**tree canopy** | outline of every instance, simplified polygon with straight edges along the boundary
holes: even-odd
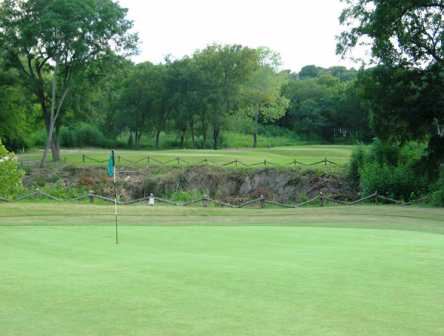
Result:
[[[57,161],[59,146],[52,139],[53,130],[57,120],[63,112],[63,103],[70,91],[74,91],[76,84],[93,74],[93,69],[114,57],[115,53],[127,50],[134,50],[138,35],[127,34],[133,23],[125,18],[127,10],[119,6],[117,2],[109,0],[5,0],[0,5],[0,48],[5,52],[5,67],[18,69],[20,83],[34,94],[41,106],[47,129],[48,139],[41,166],[45,165],[46,157],[49,147],[52,146],[53,157]]]

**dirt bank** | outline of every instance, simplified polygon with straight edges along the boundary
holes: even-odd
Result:
[[[261,168],[227,168],[200,166],[184,167],[150,167],[143,169],[130,167],[118,167],[118,182],[119,192],[124,200],[136,199],[147,196],[151,193],[159,197],[167,197],[180,192],[206,194],[211,197],[226,201],[242,201],[263,195],[268,199],[280,202],[299,202],[318,195],[321,191],[327,196],[342,200],[356,198],[358,191],[348,187],[345,182],[345,172],[343,168],[289,168],[285,169]],[[71,187],[81,187],[105,196],[112,193],[112,178],[108,177],[104,167],[93,166],[89,167],[68,167],[56,170],[38,169],[28,172],[24,179],[24,186],[30,189],[48,184],[53,185],[62,184]]]

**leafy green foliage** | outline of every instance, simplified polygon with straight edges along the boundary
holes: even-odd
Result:
[[[98,1],[94,0],[8,0],[0,3],[0,21],[3,28],[0,32],[0,47],[5,53],[6,67],[17,70],[17,82],[32,93],[40,105],[48,136],[44,154],[40,165],[45,166],[48,149],[51,145],[54,161],[59,160],[59,145],[57,137],[59,128],[62,124],[62,117],[67,109],[65,100],[70,93],[76,91],[85,81],[97,78],[97,69],[104,70],[107,64],[113,63],[116,59],[115,55],[127,51],[134,51],[137,41],[137,34],[129,34],[128,30],[132,27],[132,22],[125,19],[127,10],[123,9],[118,3],[111,0]],[[54,127],[56,131],[56,139],[52,141]]]
[[[280,64],[280,55],[271,51],[270,49],[261,46],[258,50],[260,58],[260,64],[259,68],[255,70],[250,80],[245,83],[242,88],[242,95],[245,100],[245,106],[244,110],[247,116],[253,119],[253,128],[252,133],[254,137],[253,143],[253,147],[257,148],[257,141],[259,118],[267,122],[272,122],[284,116],[289,104],[289,100],[281,95],[281,89],[287,80],[287,72],[278,72],[278,68]]]
[[[7,198],[11,195],[22,189],[22,178],[24,174],[23,170],[18,169],[16,160],[13,152],[8,152],[2,143],[0,138],[0,196]]]
[[[441,165],[440,170],[440,175],[438,180],[434,188],[435,190],[434,201],[436,205],[443,206],[444,208],[444,165]]]
[[[343,10],[340,19],[341,24],[348,26],[347,30],[343,31],[338,39],[337,53],[344,55],[362,43],[370,45],[372,54],[375,59],[380,60],[386,65],[405,65],[417,67],[432,62],[443,62],[444,51],[442,47],[442,36],[444,31],[443,20],[443,6],[442,1],[430,0],[413,1],[409,0],[341,0],[349,6]]]
[[[371,147],[357,146],[353,151],[347,175],[350,184],[355,186],[359,185],[364,196],[372,194],[376,191],[381,195],[399,200],[412,200],[426,195],[429,191],[429,186],[427,176],[424,172],[418,172],[416,166],[419,161],[424,150],[425,146],[417,143],[410,143],[406,146],[402,147],[398,145],[391,145],[376,139]]]
[[[418,176],[414,170],[408,165],[403,165],[393,166],[386,163],[382,164],[369,161],[360,170],[361,179],[360,180],[360,186],[362,191],[365,196],[369,195],[377,191],[381,195],[398,200],[411,201],[415,200],[421,196],[425,196],[428,190],[427,185],[427,179],[423,176]]]
[[[420,1],[400,0],[344,0],[348,6],[342,13],[340,20],[347,28],[338,39],[337,52],[345,56],[357,46],[364,43],[371,47],[372,62],[378,64],[376,68],[361,72],[358,81],[362,96],[369,102],[371,109],[371,126],[377,137],[386,142],[403,144],[410,140],[428,141],[428,148],[418,166],[427,173],[429,179],[432,183],[438,177],[438,168],[444,159],[444,110],[442,104],[442,98],[444,90],[444,79],[442,75],[444,67],[444,50],[442,37],[444,33],[444,14],[442,1],[428,0]]]

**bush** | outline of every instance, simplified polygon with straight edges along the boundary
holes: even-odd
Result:
[[[360,169],[360,185],[364,196],[368,196],[376,191],[380,194],[397,200],[412,201],[427,193],[427,180],[425,176],[422,176],[415,173],[411,166],[405,165],[393,166],[385,163],[381,165],[376,162],[369,162]]]
[[[107,139],[97,126],[85,123],[82,122],[72,126],[62,126],[60,130],[60,146],[69,148],[80,147],[86,147],[119,148],[127,148],[126,144],[120,141],[112,139]],[[32,147],[45,147],[47,139],[46,130],[43,129],[31,135],[30,143]]]
[[[359,144],[353,149],[352,153],[349,168],[348,166],[347,177],[350,185],[355,187],[359,186],[360,180],[360,174],[359,170],[364,166],[369,154],[368,150],[363,144]]]
[[[46,146],[47,134],[46,130],[44,129],[43,129],[31,134],[30,141],[30,147],[44,148]]]
[[[13,152],[8,152],[2,143],[1,138],[0,140],[0,196],[7,198],[11,198],[14,194],[22,189],[22,179],[24,172],[17,168],[17,161],[15,160],[15,156]]]
[[[258,127],[258,134],[269,138],[281,137],[299,140],[295,133],[286,128],[280,127],[276,125],[265,125],[259,124]]]
[[[413,200],[425,195],[429,191],[427,178],[426,174],[419,174],[415,168],[416,163],[419,161],[425,148],[424,144],[414,143],[410,143],[402,146],[395,144],[384,143],[376,139],[373,144],[368,148],[362,145],[358,145],[353,152],[347,174],[348,182],[351,186],[360,186],[361,190],[365,196],[372,194],[376,191],[381,195],[399,200]]]

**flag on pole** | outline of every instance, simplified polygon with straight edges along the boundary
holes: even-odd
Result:
[[[115,201],[114,199],[115,207],[115,212],[116,232],[116,244],[118,244],[118,229],[117,210],[117,195],[116,180],[115,165],[114,154],[114,150],[112,150],[111,153],[109,161],[108,169],[107,170],[108,174],[110,177],[114,177],[114,183]]]
[[[115,164],[114,159],[114,150],[112,150],[111,153],[109,161],[109,163],[107,171],[109,176],[112,177],[114,174],[114,168]]]

